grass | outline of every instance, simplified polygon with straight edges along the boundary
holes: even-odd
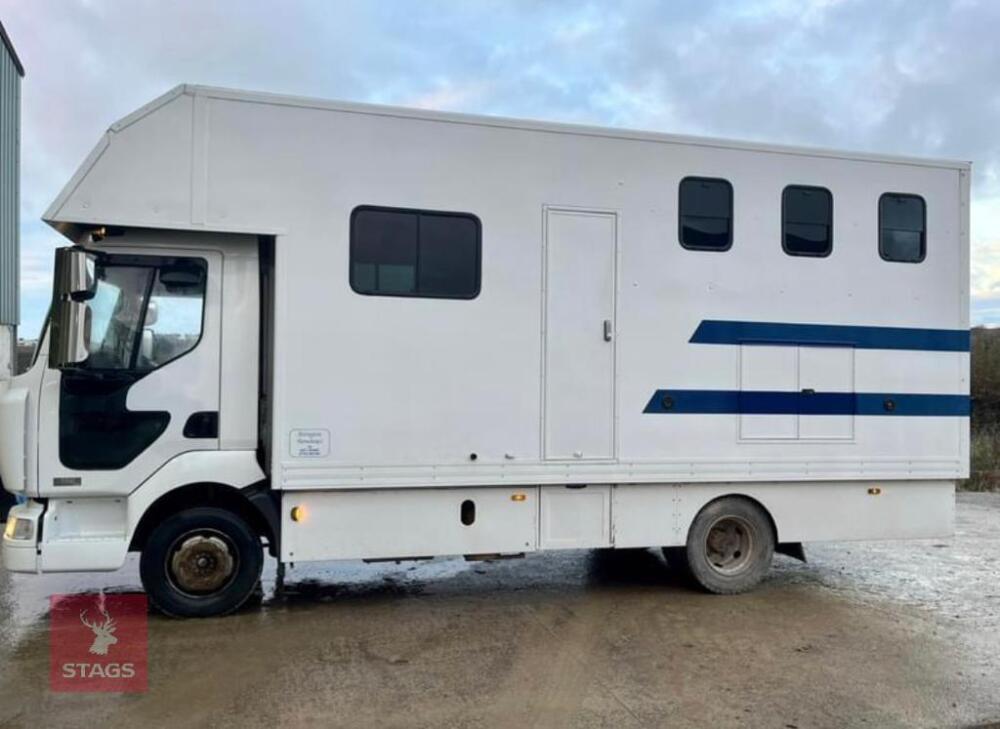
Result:
[[[973,410],[971,444],[971,478],[959,485],[959,489],[971,491],[1000,491],[1000,329],[976,328],[972,329],[971,354],[971,393],[973,401]]]
[[[981,425],[974,425],[971,438],[971,477],[967,481],[960,483],[959,489],[969,491],[1000,491],[1000,423],[994,421]]]

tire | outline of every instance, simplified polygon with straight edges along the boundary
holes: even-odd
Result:
[[[210,507],[198,507],[179,512],[160,523],[149,536],[140,558],[140,576],[150,601],[163,613],[176,617],[208,617],[228,614],[238,609],[252,596],[259,582],[263,564],[263,552],[260,537],[241,516],[223,509]]]
[[[725,497],[710,503],[699,512],[689,530],[686,550],[687,568],[694,581],[706,591],[717,594],[735,594],[747,591],[759,584],[770,569],[775,546],[775,536],[769,516],[763,509],[747,499],[736,497]]]

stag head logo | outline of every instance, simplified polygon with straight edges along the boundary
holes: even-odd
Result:
[[[90,654],[101,655],[107,655],[110,646],[118,643],[118,638],[114,634],[116,630],[116,625],[101,600],[99,604],[99,610],[102,615],[102,621],[91,621],[86,618],[87,610],[80,611],[80,621],[94,633],[94,638],[89,650]]]

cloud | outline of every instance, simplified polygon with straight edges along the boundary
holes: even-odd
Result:
[[[23,215],[24,335],[35,333],[46,299],[48,258],[59,237],[35,222],[108,125],[179,82],[191,82],[315,96],[870,151],[974,159],[973,321],[1000,321],[993,287],[1000,279],[1000,91],[1000,46],[993,37],[1000,24],[1000,4],[991,0],[920,3],[893,0],[755,0],[736,4],[723,0],[687,3],[629,0],[613,3],[517,0],[393,2],[306,2],[279,4],[262,0],[88,1],[49,3],[0,0],[0,12],[28,71],[23,87]]]
[[[487,82],[481,81],[461,84],[457,84],[448,79],[440,79],[435,83],[435,88],[415,94],[401,100],[402,105],[417,108],[437,110],[443,109],[458,110],[472,108],[478,105],[483,97],[489,94],[490,87]]]
[[[973,203],[971,211],[971,227],[973,232],[970,286],[972,301],[972,323],[1000,324],[1000,261],[1000,196],[996,197],[981,197]]]

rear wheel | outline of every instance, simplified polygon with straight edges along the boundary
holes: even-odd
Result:
[[[705,590],[719,594],[734,594],[752,589],[764,578],[771,566],[775,545],[775,537],[769,517],[761,507],[746,499],[735,497],[726,497],[710,503],[696,517],[690,528],[686,548],[687,569],[693,579]]]
[[[243,518],[229,511],[211,507],[199,507],[180,512],[168,518],[158,525],[149,536],[140,558],[140,576],[151,602],[165,614],[182,617],[203,617],[226,614],[236,610],[248,600],[258,585],[263,564],[263,551],[260,538]]]

